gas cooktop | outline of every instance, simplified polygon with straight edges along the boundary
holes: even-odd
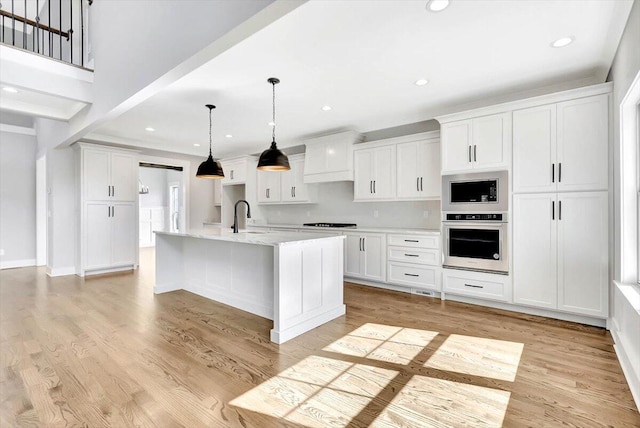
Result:
[[[342,223],[327,223],[321,222],[323,223],[306,223],[302,225],[305,226],[318,227],[337,228],[356,228],[357,226],[356,224]]]

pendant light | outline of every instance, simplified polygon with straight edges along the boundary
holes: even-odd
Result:
[[[211,115],[212,111],[215,107],[214,105],[208,104],[206,106],[209,110],[209,137],[210,147],[209,156],[206,161],[202,162],[198,168],[197,172],[196,177],[201,178],[220,179],[224,178],[224,173],[219,161],[214,160],[212,156],[212,128]]]
[[[273,117],[272,140],[270,148],[262,152],[257,167],[258,170],[274,171],[286,171],[290,170],[290,166],[288,158],[282,151],[277,148],[275,138],[275,130],[276,126],[275,115],[275,85],[281,82],[280,80],[272,77],[268,79],[268,83],[272,84],[273,88]]]

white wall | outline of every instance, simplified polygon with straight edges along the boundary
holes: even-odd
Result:
[[[300,224],[310,222],[330,222],[355,223],[360,226],[379,227],[418,228],[440,229],[440,201],[402,202],[353,202],[353,182],[318,183],[318,204],[290,205],[262,205],[262,212],[266,219],[267,223],[280,224]],[[424,218],[424,211],[428,211],[428,217]]]
[[[0,267],[13,267],[35,265],[36,249],[36,140],[34,136],[4,132],[0,132],[0,249],[4,250],[4,255],[0,257]]]
[[[167,194],[167,174],[168,170],[158,168],[140,167],[139,172],[139,178],[142,184],[149,188],[149,194],[139,194],[139,203],[141,207],[168,207]]]
[[[220,222],[221,218],[221,212],[220,207],[214,207],[214,180],[210,179],[203,179],[194,177],[198,167],[205,159],[191,160],[191,175],[188,183],[190,191],[189,222],[191,228],[198,228],[202,227],[202,223],[206,221],[215,222]]]

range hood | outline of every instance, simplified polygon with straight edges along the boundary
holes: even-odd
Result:
[[[305,154],[304,183],[315,183],[345,181],[354,181],[353,145],[361,141],[363,136],[354,131],[345,131],[342,132],[306,140],[304,142],[306,147]]]

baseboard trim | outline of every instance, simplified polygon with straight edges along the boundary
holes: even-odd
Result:
[[[0,269],[7,269],[36,266],[36,259],[24,259],[22,260],[4,261],[0,262]]]
[[[47,275],[51,277],[65,276],[70,275],[75,275],[76,271],[75,267],[51,268],[47,267]]]
[[[640,373],[636,374],[633,369],[633,367],[622,343],[623,343],[618,336],[615,328],[610,330],[614,341],[614,349],[632,394],[637,408],[640,409]]]

